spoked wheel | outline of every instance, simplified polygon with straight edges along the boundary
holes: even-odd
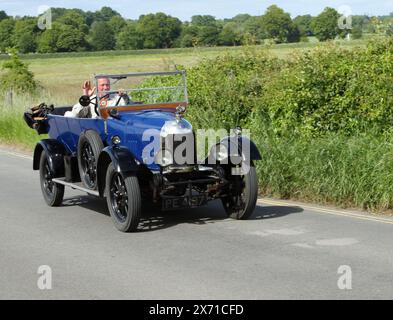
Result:
[[[248,172],[244,175],[231,175],[229,178],[230,182],[229,195],[221,199],[225,210],[230,218],[241,220],[245,220],[249,218],[252,214],[255,208],[257,199],[258,191],[258,184],[256,172],[255,167],[251,166]]]
[[[95,131],[89,130],[80,136],[78,147],[78,163],[81,179],[84,185],[88,188],[93,190],[97,189],[97,164],[98,158],[100,153],[104,147],[103,143],[99,135]]]
[[[136,231],[138,225],[140,220],[141,212],[141,195],[137,177],[131,176],[123,179],[122,175],[115,170],[113,164],[110,164],[107,171],[106,178],[106,195],[108,208],[113,221],[117,229],[123,232],[127,232]]]
[[[82,147],[81,164],[81,165],[83,172],[84,181],[87,187],[93,189],[95,188],[96,174],[96,164],[95,166],[96,161],[91,145],[87,142],[86,141]]]
[[[58,206],[62,203],[64,195],[64,186],[53,182],[53,173],[50,168],[46,153],[44,150],[41,154],[40,163],[40,183],[45,202],[50,206],[55,207],[53,206]]]

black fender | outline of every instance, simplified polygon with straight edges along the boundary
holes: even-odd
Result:
[[[50,169],[53,173],[55,178],[63,177],[65,175],[64,162],[64,156],[66,155],[66,151],[64,145],[57,140],[53,139],[43,139],[37,143],[34,151],[33,162],[33,170],[39,170],[40,160],[41,155],[44,150],[47,155]]]
[[[116,171],[119,173],[125,178],[135,174],[139,169],[139,164],[134,156],[127,148],[119,146],[108,146],[102,150],[98,159],[97,165],[97,169],[98,189],[100,196],[103,197],[105,190],[105,182],[107,169],[109,164],[112,163]]]
[[[253,161],[262,160],[261,155],[255,143],[246,136],[238,135],[226,137],[219,142],[215,147],[218,145],[224,145],[228,151],[229,158],[224,161],[228,164],[238,165],[243,161],[250,163]],[[215,159],[212,154],[213,148],[208,157],[205,161],[210,164],[215,163]]]

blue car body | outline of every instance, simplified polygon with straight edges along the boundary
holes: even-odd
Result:
[[[78,141],[81,134],[88,130],[93,130],[99,133],[106,146],[111,146],[111,137],[116,136],[120,137],[121,142],[119,146],[127,148],[140,163],[143,163],[142,154],[143,150],[150,141],[143,141],[142,137],[145,130],[152,129],[160,130],[166,122],[175,120],[175,115],[173,111],[151,109],[150,110],[123,112],[120,114],[119,119],[111,118],[107,118],[107,135],[105,132],[103,119],[91,119],[67,117],[57,115],[49,114],[47,122],[49,137],[64,145],[67,153],[75,155],[77,151]],[[155,163],[145,165],[152,171],[160,171],[159,165]],[[180,121],[187,121],[183,119]]]

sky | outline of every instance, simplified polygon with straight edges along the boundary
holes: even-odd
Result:
[[[146,0],[142,1],[132,0],[92,0],[88,1],[66,0],[0,0],[0,10],[4,10],[8,14],[13,16],[17,15],[21,16],[28,15],[37,16],[39,6],[44,6],[70,8],[79,8],[85,10],[95,11],[103,6],[109,6],[120,13],[123,17],[131,19],[136,19],[142,14],[161,12],[172,15],[184,21],[190,20],[191,16],[199,14],[207,14],[212,15],[219,19],[226,18],[231,18],[240,13],[247,13],[253,15],[262,15],[268,6],[276,4],[294,17],[298,15],[308,14],[315,15],[319,14],[325,7],[329,6],[338,9],[343,6],[349,6],[353,14],[383,15],[387,15],[393,11],[393,0],[321,0],[317,1],[313,0],[275,0],[271,1],[261,0]]]

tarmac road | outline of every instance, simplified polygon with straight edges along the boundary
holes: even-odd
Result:
[[[204,208],[173,213],[145,212],[139,233],[121,234],[114,227],[108,214],[105,201],[66,189],[64,205],[58,208],[51,208],[45,205],[39,185],[38,173],[33,171],[31,158],[1,150],[0,158],[0,299],[359,299],[393,299],[393,218],[380,218],[365,214],[319,207],[315,208],[291,203],[261,199],[251,221],[236,221],[227,219],[219,202]],[[37,270],[42,264],[51,267],[52,290],[40,290],[37,285],[40,275]]]

